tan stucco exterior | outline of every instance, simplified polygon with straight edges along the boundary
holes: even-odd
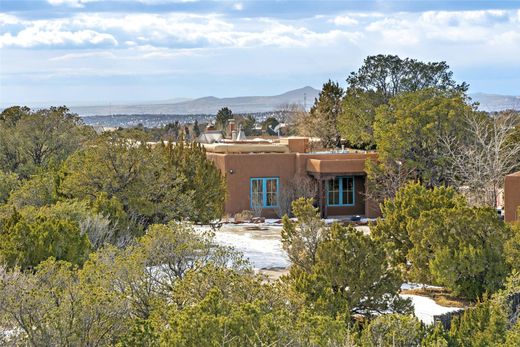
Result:
[[[520,216],[518,210],[520,207],[520,172],[515,173],[505,177],[504,192],[505,221],[510,222],[520,220]]]
[[[217,153],[208,151],[206,156],[211,159],[226,177],[227,193],[225,208],[225,213],[231,216],[244,210],[250,210],[250,178],[256,178],[277,177],[281,187],[298,175],[313,177],[320,183],[321,201],[323,202],[325,181],[337,176],[353,176],[355,187],[355,206],[326,206],[324,202],[321,206],[323,216],[350,215],[362,215],[370,217],[375,217],[379,215],[379,210],[375,202],[365,199],[366,190],[364,165],[366,160],[376,160],[376,153],[305,153],[293,151],[306,150],[307,142],[298,139],[286,144],[290,149],[289,153],[260,153],[256,152],[242,153],[235,153],[231,151]],[[272,217],[276,215],[275,210],[267,208],[262,212],[265,217]]]

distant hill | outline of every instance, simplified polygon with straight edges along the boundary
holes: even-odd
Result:
[[[480,110],[489,112],[510,109],[520,110],[520,96],[515,96],[494,94],[478,93],[474,93],[469,95],[472,99],[474,101],[479,103],[479,108]]]
[[[165,101],[164,103],[159,102],[130,105],[112,105],[90,106],[83,106],[69,107],[72,111],[77,113],[82,116],[120,114],[148,114],[152,115],[165,114],[175,114],[179,115],[196,114],[216,114],[219,109],[223,107],[228,107],[235,113],[246,113],[267,112],[275,110],[286,104],[296,104],[303,105],[306,98],[306,106],[309,107],[318,95],[320,91],[308,86],[278,95],[272,96],[250,96],[226,98],[219,98],[211,96],[190,100],[178,102]]]
[[[283,105],[292,104],[304,105],[305,100],[308,109],[314,102],[320,91],[308,86],[303,88],[292,90],[279,95],[269,96],[249,96],[225,98],[210,96],[194,99],[185,99],[177,98],[161,101],[153,101],[136,104],[103,105],[85,106],[71,106],[70,109],[82,116],[125,114],[142,115],[159,115],[163,114],[176,115],[201,114],[214,115],[221,107],[228,107],[235,113],[257,113],[274,111]],[[489,112],[510,109],[520,110],[520,96],[516,96],[481,93],[468,94],[474,102],[478,102],[480,110]]]

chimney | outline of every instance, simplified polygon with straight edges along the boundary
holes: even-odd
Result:
[[[231,136],[231,137],[234,141],[236,138],[236,126],[235,121],[233,118],[228,120],[227,135],[227,136]]]

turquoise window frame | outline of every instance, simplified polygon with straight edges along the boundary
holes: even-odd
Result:
[[[330,203],[329,186],[328,182],[326,186],[327,206],[354,206],[356,202],[355,176],[339,176],[334,178],[339,180],[339,203],[335,204]],[[351,179],[352,181],[352,202],[351,204],[343,203],[343,195],[344,191],[343,188],[343,184],[344,178]]]
[[[279,177],[255,177],[250,179],[250,207],[253,208],[253,182],[258,181],[262,183],[262,208],[277,208],[279,205],[279,192],[280,190]],[[267,182],[270,180],[276,180],[276,205],[267,205]]]

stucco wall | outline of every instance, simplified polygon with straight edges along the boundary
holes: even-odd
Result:
[[[229,155],[208,153],[208,158],[223,157],[224,163],[223,167],[221,161],[216,165],[226,174],[227,190],[227,196],[225,208],[225,214],[233,215],[244,210],[250,210],[250,178],[259,177],[278,177],[280,180],[280,186],[287,184],[287,180],[294,178],[295,168],[295,154],[290,153],[286,154],[271,153],[257,154],[235,154]],[[265,209],[262,214],[267,217],[276,217],[274,209]]]
[[[250,210],[250,178],[257,177],[279,177],[281,188],[297,175],[307,175],[307,159],[322,159],[326,160],[375,158],[374,154],[314,154],[292,153],[269,153],[235,154],[207,153],[207,157],[225,174],[227,186],[227,194],[225,206],[225,213],[231,216],[244,210]],[[378,216],[378,210],[373,208],[373,203],[369,201],[365,202],[365,179],[362,172],[356,172],[360,169],[358,161],[354,165],[356,169],[355,176],[356,202],[355,206],[327,207],[328,216],[339,215],[359,215]],[[264,217],[276,217],[276,212],[272,209],[264,209],[263,213]],[[349,170],[349,163],[344,162],[345,170]]]
[[[359,159],[371,159],[376,160],[377,156],[375,153],[370,153],[366,154],[360,153],[322,153],[324,154],[316,153],[296,153],[296,158],[297,162],[296,167],[297,174],[306,173],[308,159],[331,160]],[[345,169],[347,170],[349,165],[347,163]],[[357,170],[358,166],[354,164]]]
[[[518,209],[520,206],[520,172],[516,173],[505,177],[504,194],[505,220],[508,222],[512,222],[520,219],[520,215],[518,215]]]

